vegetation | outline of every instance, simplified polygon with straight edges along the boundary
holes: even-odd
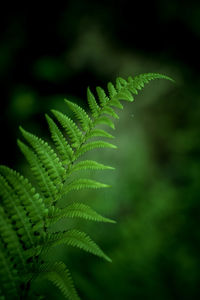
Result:
[[[80,218],[100,222],[115,223],[110,219],[102,216],[90,207],[75,200],[69,204],[67,200],[68,193],[74,190],[105,188],[109,185],[91,179],[74,176],[78,171],[87,169],[98,170],[112,169],[113,168],[93,160],[85,160],[81,157],[89,151],[98,148],[116,148],[116,146],[101,139],[104,138],[114,138],[107,130],[99,129],[98,125],[103,124],[114,129],[114,124],[111,118],[119,118],[114,108],[122,109],[121,100],[132,101],[145,84],[156,79],[173,80],[167,76],[155,73],[146,73],[127,80],[118,77],[115,85],[108,83],[108,94],[100,87],[96,88],[97,98],[88,87],[87,96],[90,111],[89,115],[83,108],[68,100],[64,100],[76,117],[76,122],[58,110],[52,110],[53,118],[46,115],[52,139],[52,146],[42,139],[20,127],[25,142],[18,140],[18,144],[30,166],[34,180],[30,180],[19,173],[5,166],[0,166],[0,194],[2,199],[0,209],[0,232],[1,236],[0,243],[0,299],[26,299],[35,295],[35,291],[30,289],[32,281],[37,278],[47,279],[60,289],[66,298],[74,300],[79,298],[74,286],[68,269],[62,261],[46,261],[46,255],[53,247],[63,244],[77,247],[105,259],[110,262],[111,260],[91,238],[84,232],[74,229],[52,232],[52,226],[64,218]],[[62,209],[58,204],[62,198],[66,203]]]

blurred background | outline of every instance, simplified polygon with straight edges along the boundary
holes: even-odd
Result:
[[[0,163],[17,169],[28,175],[28,167],[16,145],[16,139],[20,137],[18,126],[20,125],[36,134],[48,139],[48,131],[43,114],[54,108],[69,113],[63,99],[67,98],[86,107],[86,89],[89,85],[93,91],[99,85],[105,88],[108,81],[114,81],[117,76],[126,77],[148,72],[161,72],[176,79],[176,85],[163,81],[156,81],[147,86],[136,98],[135,103],[126,103],[124,110],[120,112],[120,120],[116,122],[115,139],[114,143],[118,146],[117,150],[101,150],[90,153],[89,158],[116,167],[115,171],[91,172],[90,176],[94,179],[111,184],[113,188],[102,191],[85,191],[71,194],[63,203],[77,199],[90,205],[99,212],[116,220],[117,224],[99,224],[64,220],[58,226],[67,228],[75,226],[88,233],[112,259],[113,263],[108,263],[77,250],[58,248],[54,259],[63,259],[70,269],[79,293],[84,300],[119,299],[160,299],[164,300],[181,299],[199,299],[200,241],[199,216],[200,210],[199,191],[200,141],[199,137],[200,99],[199,55],[200,51],[200,3],[196,1],[162,0],[145,3],[122,0],[116,1],[92,1],[70,0],[68,1],[36,5],[4,4],[0,11],[0,67],[1,101],[0,119],[1,131],[1,150]],[[63,299],[61,294],[45,282],[36,286],[38,293],[46,293],[46,299]]]

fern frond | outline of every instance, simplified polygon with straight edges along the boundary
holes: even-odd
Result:
[[[111,98],[110,102],[109,100],[109,105],[117,108],[123,109],[123,105],[121,104],[119,100],[123,100],[120,98],[122,97],[118,98],[118,93],[115,97]]]
[[[160,79],[164,79],[168,80],[172,82],[174,82],[174,81],[171,77],[158,73],[143,73],[145,74],[141,74],[132,78],[132,82],[136,83],[138,85],[138,89],[144,87],[144,84],[147,83],[148,83],[153,80]],[[129,78],[131,78],[130,76]]]
[[[62,244],[66,244],[75,247],[77,247],[85,251],[93,254],[102,258],[103,258],[108,261],[111,262],[111,260],[99,247],[90,237],[83,232],[78,231],[78,230],[73,229],[64,232],[54,233],[49,234],[47,237],[46,243],[47,247],[52,247]]]
[[[52,208],[49,212],[49,216],[48,216],[50,224],[52,224],[56,222],[65,217],[70,218],[81,218],[92,221],[101,222],[116,223],[115,221],[108,218],[103,217],[90,207],[84,204],[76,202],[62,209],[53,207]]]
[[[117,89],[119,89],[123,86],[126,86],[127,85],[127,81],[123,78],[121,77],[117,77],[116,81],[116,85]]]
[[[36,193],[35,189],[31,184],[28,179],[23,177],[22,175],[15,171],[5,166],[0,166],[0,172],[11,186],[12,186],[13,190],[18,196],[20,200],[20,202],[26,209],[33,224],[36,223],[40,222],[42,228],[43,226],[43,221],[44,217],[48,212],[48,211],[45,207],[43,200],[38,193]]]
[[[77,190],[76,191],[83,189],[94,189],[110,187],[109,185],[98,182],[90,179],[84,178],[78,178],[80,179],[76,179],[69,183],[64,186],[62,191],[63,195],[68,193],[73,190]]]
[[[75,171],[91,169],[92,170],[99,170],[112,169],[112,170],[115,168],[108,166],[105,165],[92,160],[83,160],[85,161],[81,161],[75,164],[71,167],[70,172],[71,173]]]
[[[73,150],[60,130],[53,120],[54,119],[50,118],[47,114],[45,115],[48,123],[52,138],[52,141],[53,139],[57,151],[63,163],[66,164],[70,163],[73,159],[74,150],[73,152]]]
[[[115,129],[115,125],[114,124],[109,118],[105,116],[103,116],[99,117],[97,120],[96,118],[95,125],[98,124],[104,124],[112,128],[113,129]]]
[[[49,263],[43,264],[41,268],[40,269],[39,277],[42,279],[46,279],[50,281],[58,288],[59,288],[63,295],[70,300],[80,300],[80,299],[74,287],[74,285],[69,271],[63,262],[55,262],[53,263]]]
[[[76,104],[70,101],[65,99],[65,101],[73,112],[74,112],[75,115],[80,122],[81,126],[83,131],[88,131],[91,127],[92,125],[92,121],[88,115],[83,108],[82,108]]]
[[[20,206],[20,201],[13,190],[8,184],[4,178],[4,177],[0,175],[0,195],[2,198],[4,207],[9,213],[11,220],[15,222],[14,228],[20,236],[21,241],[24,243],[24,247],[27,248],[34,245],[34,238],[31,220],[30,219],[27,215],[27,213],[26,208],[21,205]]]
[[[138,93],[137,90],[141,90],[144,86],[146,84],[153,80],[160,79],[165,79],[174,82],[174,80],[167,76],[161,74],[155,73],[148,73],[144,74],[141,74],[137,76],[133,77],[130,76],[128,79],[128,84],[127,86],[130,91],[134,94],[136,94]]]
[[[104,130],[100,129],[92,129],[88,134],[87,132],[86,138],[89,139],[95,137],[101,137],[112,138],[113,140],[114,136]]]
[[[112,99],[117,93],[117,92],[114,86],[110,81],[107,85],[108,90],[109,94],[109,98]]]
[[[90,115],[82,108],[69,100],[65,100],[77,119],[77,123],[64,114],[56,110],[52,110],[55,121],[50,117],[46,115],[53,143],[53,147],[40,138],[26,131],[20,127],[23,136],[29,146],[18,140],[18,145],[29,163],[36,181],[35,186],[27,179],[19,173],[5,166],[0,166],[0,195],[2,199],[0,206],[0,299],[15,299],[18,294],[20,299],[27,296],[19,289],[23,288],[27,291],[32,279],[39,273],[40,278],[46,278],[59,288],[65,297],[71,300],[79,300],[68,270],[62,262],[50,263],[44,263],[44,254],[53,247],[63,244],[76,247],[110,261],[110,259],[86,233],[74,229],[50,234],[49,227],[63,218],[80,218],[91,221],[115,223],[111,219],[103,217],[90,207],[84,204],[75,202],[67,205],[63,208],[59,208],[54,205],[61,197],[69,192],[87,188],[95,189],[109,187],[109,185],[85,178],[70,179],[70,175],[75,172],[85,170],[103,170],[112,168],[91,160],[76,161],[80,156],[91,150],[99,148],[118,148],[114,145],[100,140],[89,142],[90,138],[99,137],[114,138],[111,134],[104,130],[95,127],[99,124],[105,124],[114,129],[114,123],[110,118],[118,119],[119,117],[115,111],[115,107],[122,109],[123,107],[120,101],[124,100],[132,102],[134,98],[143,87],[152,80],[161,79],[173,80],[167,76],[155,73],[148,73],[125,79],[118,77],[115,84],[108,83],[108,94],[100,87],[96,87],[97,100],[88,87],[87,97],[91,113]]]
[[[0,206],[0,233],[1,239],[5,246],[5,252],[7,252],[12,259],[13,263],[17,265],[22,271],[26,271],[27,269],[26,259],[24,254],[24,250],[17,234],[16,230],[14,230],[13,225],[12,227],[11,221],[6,214],[2,206]]]
[[[88,143],[83,145],[76,153],[76,159],[85,153],[92,150],[96,148],[111,148],[115,149],[118,147],[110,143],[102,141],[94,141],[92,142],[88,142]]]
[[[16,295],[18,295],[20,293],[19,288],[19,278],[18,273],[12,261],[8,254],[7,255],[3,249],[4,249],[4,245],[3,245],[0,240],[0,288],[1,288],[4,295],[6,295],[7,299],[14,299]]]
[[[58,157],[52,147],[46,142],[34,135],[26,131],[21,127],[20,128],[20,129],[24,137],[32,147],[35,151],[39,159],[47,171],[52,181],[56,184],[58,189],[61,189],[63,184],[64,178],[65,180],[66,171]]]
[[[77,149],[77,147],[78,149],[84,140],[84,138],[83,134],[76,124],[68,117],[62,113],[58,111],[54,110],[52,110],[52,112],[58,121],[64,129],[66,133],[69,137],[70,138],[71,146]]]
[[[96,89],[99,100],[100,103],[103,108],[107,103],[109,101],[109,97],[107,96],[105,92],[101,87],[97,87]]]
[[[94,118],[98,117],[100,110],[100,108],[96,101],[95,97],[89,88],[87,90],[87,95],[88,103],[92,113],[92,115]]]
[[[107,106],[105,107],[103,107],[102,112],[104,114],[110,115],[111,116],[116,119],[119,119],[119,117],[111,107]]]
[[[19,147],[29,163],[34,176],[40,188],[42,194],[44,198],[45,204],[48,206],[57,201],[59,194],[59,192],[55,184],[51,179],[48,173],[37,156],[29,147],[19,140],[17,142]]]

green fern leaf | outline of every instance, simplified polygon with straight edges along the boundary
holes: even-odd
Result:
[[[133,79],[130,75],[128,78],[128,84],[129,82],[128,88],[132,94],[137,95],[138,93],[137,89],[133,86]]]
[[[140,74],[135,77],[129,77],[127,81],[119,76],[116,80],[116,84],[108,83],[108,94],[100,87],[96,87],[97,100],[88,87],[87,97],[91,113],[91,117],[78,105],[69,101],[65,100],[77,119],[78,124],[59,111],[52,110],[56,122],[46,114],[47,120],[52,138],[54,148],[38,137],[20,128],[25,139],[30,146],[18,141],[19,146],[29,163],[37,184],[34,188],[30,181],[17,172],[4,166],[0,166],[0,195],[2,199],[0,207],[0,299],[15,299],[18,294],[20,299],[25,297],[24,291],[20,291],[22,286],[27,290],[33,277],[39,273],[41,277],[45,277],[60,289],[64,296],[72,300],[80,299],[75,290],[68,270],[62,262],[44,264],[45,253],[55,246],[63,244],[74,246],[110,261],[107,255],[86,234],[75,229],[56,233],[49,233],[49,226],[63,218],[80,218],[93,221],[114,223],[114,221],[102,216],[85,204],[75,202],[63,208],[55,207],[56,202],[65,194],[71,191],[86,188],[104,188],[109,186],[87,178],[70,179],[70,175],[74,172],[82,170],[97,170],[112,169],[111,167],[89,160],[75,161],[82,155],[91,150],[98,148],[118,148],[114,145],[100,140],[88,142],[92,137],[99,137],[114,138],[105,130],[95,128],[97,124],[105,124],[114,129],[114,124],[110,117],[117,119],[119,118],[115,111],[115,107],[122,109],[121,100],[134,101],[133,96],[152,80],[161,79],[173,80],[167,76],[155,73]]]
[[[103,117],[99,117],[95,122],[95,126],[97,124],[104,124],[112,128],[113,129],[115,129],[115,125],[114,124],[108,117],[104,116],[101,116]]]
[[[70,245],[74,247],[77,247],[85,251],[93,254],[102,258],[103,258],[108,261],[111,262],[111,260],[97,245],[90,237],[83,232],[78,231],[78,230],[73,229],[60,233],[54,233],[50,234],[47,238],[47,242],[46,243],[49,248],[49,246],[53,247],[61,244],[65,244]]]
[[[76,104],[70,101],[65,99],[66,104],[67,103],[70,108],[74,113],[78,120],[80,121],[82,129],[84,130],[82,131],[86,131],[89,130],[92,125],[92,121],[88,115],[83,108],[82,108]]]
[[[4,178],[4,177],[0,175],[0,196],[2,197],[4,208],[8,211],[10,216],[13,221],[15,221],[15,229],[21,237],[21,240],[27,248],[34,245],[34,238],[31,220],[30,219],[27,215],[27,212],[25,208],[21,204],[20,206],[20,201],[13,190],[8,184]]]
[[[53,263],[47,263],[42,265],[40,269],[40,272],[39,277],[42,279],[46,279],[50,281],[58,288],[59,288],[63,295],[70,300],[80,300],[80,299],[74,287],[74,285],[69,271],[66,267],[64,263],[60,262],[55,262]]]
[[[122,88],[123,87],[119,76],[117,79],[116,77],[116,89],[118,93]],[[125,85],[126,85],[126,81],[124,80]],[[124,85],[124,84],[123,83],[123,85]]]
[[[120,102],[121,98],[119,99],[118,97],[118,93],[117,95],[110,99],[109,104],[111,106],[116,107],[122,109],[123,109],[123,106]]]
[[[63,163],[66,164],[67,164],[73,160],[73,155],[74,153],[71,147],[68,143],[67,141],[58,127],[52,119],[46,114],[46,116],[45,114],[48,123],[52,138],[55,144],[56,149],[58,152],[59,156],[60,156]]]
[[[45,142],[40,138],[26,131],[21,127],[20,128],[20,129],[24,137],[33,148],[35,151],[39,159],[47,171],[52,181],[56,184],[58,189],[62,187],[64,179],[66,175],[66,171],[62,164],[57,155],[54,151],[52,147],[49,146],[47,142]]]
[[[96,100],[93,94],[89,88],[87,90],[87,95],[88,103],[92,113],[92,115],[94,118],[98,117],[100,110],[100,108],[96,101]]]
[[[104,107],[107,103],[109,100],[109,99],[106,94],[104,90],[100,87],[97,87],[96,89],[100,104],[101,104],[101,107]]]
[[[3,252],[4,246],[0,240],[0,288],[1,288],[4,295],[6,295],[7,299],[14,299],[19,293],[19,284],[20,282],[18,273],[15,267],[13,262],[11,262],[11,259],[8,254],[4,253],[6,252],[4,250]]]
[[[126,87],[128,83],[124,78],[120,77],[119,76],[116,80],[116,85],[120,85],[122,87]]]
[[[38,193],[36,193],[35,189],[30,183],[26,177],[25,179],[22,175],[15,171],[5,166],[0,166],[0,173],[4,176],[7,181],[12,187],[14,192],[19,196],[21,204],[25,207],[28,212],[29,216],[32,220],[33,224],[38,222],[39,221],[43,220],[44,216],[48,213],[48,211],[45,207],[43,200]],[[40,222],[41,225],[43,228],[42,223],[44,222]]]
[[[107,107],[105,107],[102,109],[102,113],[107,114],[115,118],[115,119],[119,119],[119,117],[111,107],[105,106]]]
[[[141,90],[144,86],[144,84],[148,83],[152,80],[161,79],[165,79],[174,82],[174,80],[167,76],[161,74],[155,73],[148,73],[144,74],[141,74],[137,76],[133,77],[135,78],[129,77],[129,79],[128,80],[130,85],[136,89]]]
[[[76,191],[83,189],[92,189],[103,188],[110,187],[109,185],[98,182],[90,179],[84,178],[78,178],[80,179],[76,179],[69,183],[65,185],[62,191],[63,194],[65,194],[73,190],[78,190]]]
[[[61,209],[59,208],[52,207],[49,212],[49,220],[50,224],[55,223],[61,219],[65,217],[70,218],[82,218],[88,220],[99,222],[105,222],[112,223],[116,223],[115,221],[104,217],[99,214],[90,207],[84,204],[80,203],[74,203],[70,205],[69,205],[66,207]]]
[[[52,110],[52,112],[59,122],[64,129],[66,133],[69,137],[70,138],[71,146],[78,149],[84,140],[84,138],[83,134],[75,123],[68,117],[62,113],[58,111],[54,110]]]
[[[91,169],[92,170],[99,170],[112,169],[112,170],[115,168],[108,166],[107,166],[92,160],[83,160],[85,161],[81,161],[75,164],[71,167],[70,172],[71,173],[75,171]]]
[[[0,206],[0,232],[1,240],[5,243],[6,247],[6,251],[12,259],[13,263],[18,265],[18,267],[25,272],[27,271],[26,258],[25,260],[24,251],[22,245],[19,240],[17,233],[14,229],[11,223],[11,221],[6,214],[3,208],[3,207]]]
[[[92,129],[86,136],[87,139],[89,139],[93,137],[101,137],[112,138],[113,140],[114,136],[104,130],[100,129]]]
[[[125,88],[121,90],[118,94],[115,99],[117,98],[117,99],[121,100],[125,100],[131,102],[135,99],[133,97],[131,93],[132,92],[130,92],[126,89]]]
[[[110,81],[107,86],[109,94],[110,99],[112,99],[117,93],[117,92],[114,86]]]
[[[110,143],[102,141],[93,141],[95,142],[90,142],[88,143],[83,145],[76,153],[76,158],[80,157],[82,155],[87,152],[96,148],[111,148],[115,149],[118,147]]]
[[[57,200],[59,196],[59,192],[55,184],[51,179],[48,173],[37,156],[29,147],[19,140],[17,142],[19,147],[29,163],[34,176],[37,181],[44,199],[45,204],[50,205]]]

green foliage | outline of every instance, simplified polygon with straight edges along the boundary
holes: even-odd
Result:
[[[76,104],[66,100],[67,104],[73,112],[78,121],[77,123],[61,112],[52,110],[55,120],[46,115],[54,147],[50,146],[47,142],[20,127],[21,132],[26,144],[18,139],[18,145],[28,161],[37,186],[32,185],[29,180],[17,172],[5,166],[0,166],[0,194],[2,199],[0,207],[0,295],[1,299],[27,299],[31,282],[36,278],[47,279],[57,286],[65,297],[72,300],[79,299],[74,287],[69,271],[63,262],[45,262],[44,253],[48,252],[51,248],[61,244],[74,246],[110,261],[110,259],[88,235],[75,229],[56,232],[50,232],[51,225],[63,218],[81,218],[93,221],[114,223],[115,222],[100,215],[88,206],[75,201],[60,209],[56,205],[61,198],[69,192],[86,188],[103,188],[109,185],[86,178],[80,178],[72,179],[71,174],[77,171],[89,169],[103,170],[113,168],[91,160],[77,160],[85,153],[96,148],[117,148],[112,144],[101,140],[89,141],[94,137],[114,138],[105,130],[95,128],[97,124],[105,124],[114,129],[114,125],[110,117],[119,118],[112,107],[122,108],[120,100],[134,101],[133,95],[143,88],[145,84],[152,80],[161,78],[171,80],[168,76],[150,73],[137,76],[133,78],[129,77],[127,81],[121,78],[117,79],[115,87],[112,83],[108,84],[109,97],[102,88],[97,87],[98,102],[89,88],[87,94],[89,106],[91,110],[91,117]]]

